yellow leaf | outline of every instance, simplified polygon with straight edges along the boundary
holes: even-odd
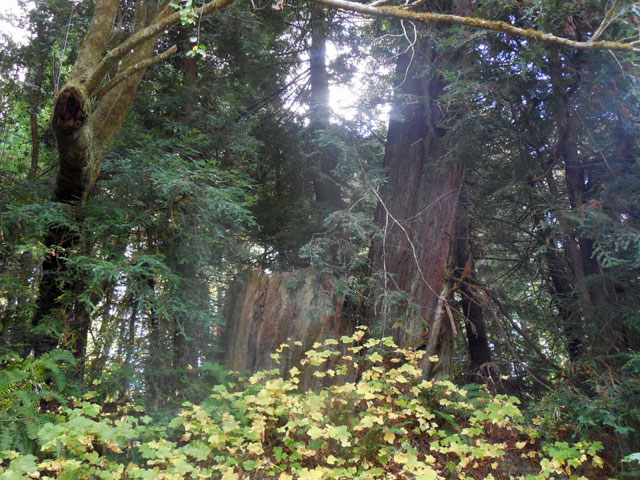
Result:
[[[331,455],[330,455],[326,458],[326,462],[330,465],[334,465],[336,463],[337,459],[335,456]]]
[[[526,441],[522,441],[520,442],[516,442],[515,446],[516,446],[517,449],[521,449],[525,447],[527,443]]]
[[[235,472],[234,468],[229,468],[227,469],[226,469],[221,478],[221,480],[237,480],[239,479],[239,475]]]
[[[416,469],[414,478],[417,480],[435,480],[442,477],[439,477],[436,471],[428,467]],[[462,479],[465,478],[464,473],[460,472],[458,478]]]
[[[356,332],[355,332],[352,337],[354,341],[358,342],[359,341],[364,337],[365,333],[364,331],[360,330]]]
[[[429,361],[434,363],[439,361],[439,356],[437,355],[433,355],[428,357]]]
[[[323,480],[325,477],[323,470],[319,468],[315,468],[314,470],[308,470],[307,468],[303,468],[299,473],[298,478],[301,480]]]
[[[397,464],[403,464],[407,463],[408,459],[407,455],[403,452],[396,452],[394,456],[394,462]]]
[[[384,435],[384,440],[388,443],[393,444],[395,439],[395,434],[389,430],[388,429]]]
[[[293,480],[293,476],[290,475],[284,472],[282,472],[279,477],[279,480]]]

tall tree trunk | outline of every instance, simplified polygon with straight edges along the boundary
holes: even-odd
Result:
[[[28,176],[29,180],[35,178],[37,174],[39,165],[40,147],[40,138],[38,120],[38,116],[40,108],[40,104],[42,93],[42,87],[44,79],[44,64],[45,60],[44,56],[40,56],[36,64],[31,86],[32,90],[29,96],[29,110],[30,118],[31,140],[32,147],[31,154],[31,163]]]
[[[584,350],[583,343],[583,337],[578,326],[583,324],[583,319],[580,308],[576,308],[577,302],[574,293],[574,279],[568,268],[566,259],[560,250],[551,228],[537,228],[536,235],[538,245],[544,249],[543,257],[549,274],[548,289],[553,306],[557,309],[559,320],[563,326],[563,332],[565,336],[569,358],[573,361],[577,360],[582,354]],[[543,225],[543,220],[542,216],[537,216],[533,218],[536,225]]]
[[[385,289],[381,312],[382,330],[390,326],[394,337],[402,345],[415,342],[418,337],[423,339],[428,356],[438,355],[440,360],[437,364],[427,361],[423,364],[425,377],[451,374],[452,356],[452,324],[446,308],[447,281],[449,277],[458,201],[463,177],[463,166],[445,161],[444,124],[445,117],[438,103],[443,92],[444,82],[439,70],[441,59],[437,54],[434,40],[428,35],[420,35],[414,47],[416,55],[406,52],[399,57],[396,72],[401,83],[396,89],[397,95],[391,112],[384,161],[388,174],[387,181],[381,191],[381,201],[377,207],[376,221],[384,230],[384,239],[372,247],[372,263],[374,270],[383,272]],[[402,305],[389,301],[392,292],[407,292],[406,302]]]
[[[190,366],[195,369],[198,365],[202,348],[206,342],[208,336],[205,318],[209,310],[210,293],[205,279],[200,277],[196,264],[190,260],[178,265],[178,271],[181,281],[179,297],[182,304],[185,308],[184,312],[176,316],[174,320],[173,355],[173,365],[176,371],[186,372]]]
[[[454,278],[461,297],[461,306],[464,317],[470,363],[471,378],[478,383],[485,383],[488,377],[495,376],[495,370],[492,366],[491,350],[488,341],[482,306],[474,288],[477,284],[473,251],[470,235],[471,231],[470,218],[471,214],[467,190],[463,192],[463,196],[460,203],[457,221],[455,249],[455,265]]]
[[[36,9],[31,13],[31,18],[35,25],[35,36],[32,48],[34,48],[32,62],[29,66],[29,82],[28,86],[29,92],[29,110],[31,137],[31,162],[28,175],[28,179],[34,179],[38,171],[40,160],[40,134],[38,121],[38,117],[41,109],[42,91],[44,82],[47,59],[52,51],[54,38],[50,30],[45,22],[45,13]],[[42,4],[39,8],[43,8]]]
[[[181,63],[182,73],[184,92],[186,100],[184,103],[184,110],[185,116],[184,121],[189,125],[192,121],[191,117],[197,108],[198,92],[199,70],[197,60],[195,56],[186,56],[190,49],[191,43],[189,39],[190,34],[186,31],[182,33],[182,44],[184,45]]]
[[[573,361],[577,360],[584,350],[582,332],[584,319],[575,294],[575,278],[571,271],[570,263],[561,247],[564,242],[558,240],[553,228],[545,226],[546,222],[543,213],[536,213],[533,217],[534,230],[538,246],[544,249],[543,257],[548,273],[547,289],[550,295],[552,305],[558,310],[558,318],[564,332],[569,358]],[[552,173],[553,163],[541,165],[541,170],[544,174],[544,182],[538,181],[538,177],[528,183],[532,188],[544,189],[546,184],[554,203],[562,203],[562,194]],[[532,197],[529,201],[533,204],[540,204],[539,200]]]
[[[162,401],[159,395],[165,391],[163,380],[166,378],[166,372],[169,367],[164,360],[167,354],[166,350],[162,341],[162,335],[160,320],[154,308],[146,312],[147,323],[146,328],[148,332],[148,357],[144,368],[145,390],[148,397],[152,403],[157,407]],[[152,277],[147,279],[147,285],[150,292],[155,293],[156,284]]]
[[[156,407],[164,402],[163,394],[170,395],[169,390],[166,386],[168,378],[172,377],[171,366],[171,351],[166,347],[167,343],[164,339],[168,332],[168,326],[159,313],[157,308],[157,300],[162,294],[153,275],[147,273],[137,280],[141,283],[137,294],[142,286],[145,290],[148,307],[141,311],[138,306],[138,317],[144,317],[146,321],[143,326],[147,333],[146,339],[147,343],[147,356],[143,368],[143,376],[145,384],[145,392],[150,403]],[[147,252],[152,253],[158,249],[158,241],[152,228],[148,226],[145,231]]]
[[[325,8],[313,2],[308,2],[311,14],[311,47],[309,52],[310,60],[310,76],[311,92],[309,110],[310,120],[309,129],[312,137],[312,141],[316,143],[310,156],[310,169],[315,197],[315,202],[321,218],[339,209],[343,206],[341,190],[334,171],[338,163],[338,153],[335,148],[330,145],[324,145],[319,139],[321,135],[329,129],[330,125],[329,84],[328,80],[326,51],[327,35],[327,21]]]
[[[173,351],[172,364],[175,372],[186,373],[187,377],[179,378],[175,375],[176,384],[172,386],[172,391],[178,388],[183,388],[180,382],[188,382],[189,373],[195,373],[200,360],[200,355],[207,338],[207,326],[204,319],[209,309],[210,294],[206,279],[201,276],[201,267],[195,254],[199,249],[192,239],[198,239],[198,219],[185,212],[184,218],[188,219],[192,223],[183,227],[183,231],[187,238],[182,240],[180,245],[174,245],[166,255],[173,256],[180,282],[177,296],[183,308],[173,319]],[[193,125],[193,115],[196,111],[198,106],[198,87],[199,73],[198,62],[196,58],[185,54],[181,60],[184,106],[184,115],[183,122],[187,125]],[[182,32],[183,45],[189,45],[188,32]],[[189,51],[188,46],[185,51]]]
[[[607,284],[601,267],[594,253],[594,242],[577,227],[572,219],[563,219],[567,233],[562,240],[573,279],[573,285],[580,303],[581,315],[571,315],[564,328],[570,357],[575,361],[584,351],[583,344],[589,341],[592,347],[603,353],[611,353],[624,335],[619,332],[620,320],[611,316],[616,314],[616,310],[612,305],[610,296],[614,291],[607,292]],[[567,197],[570,214],[580,216],[588,201],[593,187],[591,170],[595,167],[585,165],[579,153],[578,134],[576,130],[577,122],[572,107],[572,97],[581,86],[579,75],[574,73],[573,77],[565,71],[565,62],[558,54],[551,62],[551,78],[555,100],[555,114],[557,125],[557,139],[555,147],[555,160],[564,166]],[[558,278],[553,285],[560,295],[559,302],[566,294],[567,287],[561,284],[562,279]],[[579,70],[578,58],[573,58],[572,68]],[[550,266],[552,270],[557,265],[558,259],[552,259]],[[567,79],[572,82],[567,86]]]
[[[107,150],[119,132],[146,68],[153,62],[152,57],[156,40],[162,32],[147,27],[155,21],[155,25],[172,16],[170,7],[159,13],[162,2],[142,1],[137,4],[134,26],[136,34],[105,56],[104,51],[109,41],[120,2],[116,0],[98,0],[95,6],[92,22],[69,78],[57,97],[52,120],[52,126],[56,136],[59,160],[59,168],[52,200],[71,206],[76,213],[76,221],[81,222],[78,208],[95,183]],[[49,251],[43,262],[37,307],[32,324],[38,333],[33,336],[32,349],[38,355],[55,348],[60,339],[53,327],[62,325],[52,317],[60,317],[67,326],[66,338],[70,339],[65,346],[71,349],[82,369],[90,318],[77,300],[72,308],[60,303],[62,293],[69,290],[78,294],[83,285],[80,280],[74,285],[62,281],[66,267],[65,259],[79,243],[79,236],[65,228],[58,227],[51,230],[44,241]],[[111,72],[120,61],[115,78],[99,87],[107,72]]]

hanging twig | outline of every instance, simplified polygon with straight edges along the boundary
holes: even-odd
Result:
[[[552,361],[542,352],[538,346],[530,337],[526,332],[521,329],[513,319],[502,302],[497,297],[494,292],[487,292],[492,301],[498,308],[502,314],[509,322],[513,327],[532,348],[541,359],[546,363],[556,370],[561,371],[561,367]]]
[[[592,42],[596,41],[602,34],[609,25],[613,18],[619,4],[620,0],[615,0],[612,6],[605,15],[605,17],[599,27],[593,35],[588,41]]]
[[[66,31],[64,40],[62,50],[60,57],[60,63],[57,74],[54,87],[54,91],[58,91],[59,89],[62,71],[63,56],[67,46],[68,38],[70,31],[75,4],[72,4],[71,6],[69,18]]]
[[[479,297],[482,299],[485,306],[491,313],[502,334],[509,349],[514,359],[519,363],[532,379],[547,389],[552,390],[551,386],[536,376],[528,367],[515,350],[513,345],[504,326],[490,300],[489,296],[484,289],[480,289],[481,294]]]
[[[436,309],[436,323],[440,318],[444,312],[445,307],[463,316],[465,316],[450,304],[446,296],[448,289],[444,288],[442,293],[437,293],[426,279],[419,260],[416,247],[405,227],[392,215],[383,199],[371,182],[357,153],[357,150],[354,144],[354,154],[362,172],[367,185],[374,194],[385,211],[386,216],[385,229],[387,228],[389,218],[400,228],[410,246],[415,266],[419,274],[420,279],[431,293],[438,299],[438,305]],[[423,210],[425,210],[438,201],[442,197],[439,197]],[[385,268],[385,279],[387,278],[386,265]],[[456,332],[455,325],[452,330]],[[383,261],[384,259],[384,250],[383,252]],[[383,245],[385,245],[384,238]]]

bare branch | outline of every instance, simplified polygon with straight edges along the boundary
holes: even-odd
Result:
[[[499,317],[493,305],[489,296],[486,291],[481,289],[479,298],[481,299],[485,306],[491,313],[502,334],[503,337],[513,357],[529,375],[532,379],[547,389],[551,389],[551,387],[545,382],[539,378],[528,368],[526,363],[521,358],[516,351],[509,337],[506,329]]]
[[[562,371],[561,367],[552,361],[543,353],[539,347],[527,333],[520,328],[516,322],[515,322],[505,306],[498,298],[496,294],[487,289],[482,289],[485,293],[498,308],[500,312],[509,322],[512,326],[536,352],[540,358],[557,371]],[[469,285],[473,288],[481,288],[477,286]]]
[[[369,15],[398,18],[426,23],[443,23],[463,25],[491,31],[507,33],[527,39],[581,50],[602,50],[623,51],[639,53],[638,42],[594,41],[579,42],[536,30],[519,28],[502,21],[489,20],[478,18],[428,12],[411,12],[402,7],[377,7],[345,0],[312,0],[330,7]]]
[[[130,77],[135,73],[167,60],[169,57],[177,52],[177,46],[174,45],[163,53],[136,64],[127,68],[122,72],[120,72],[111,80],[95,92],[95,98],[98,102],[103,96],[122,82]]]
[[[596,41],[602,34],[611,22],[619,4],[621,0],[615,0],[613,5],[607,12],[600,26],[589,40],[591,42]]]

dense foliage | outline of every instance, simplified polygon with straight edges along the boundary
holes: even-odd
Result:
[[[2,478],[514,478],[638,478],[640,474],[640,102],[638,52],[577,49],[498,32],[419,21],[420,11],[497,21],[583,43],[591,39],[626,41],[637,37],[640,9],[630,0],[520,1],[425,0],[406,7],[416,19],[368,18],[309,2],[231,4],[210,15],[198,15],[194,0],[167,2],[166,16],[178,12],[180,18],[146,45],[150,62],[141,72],[138,45],[105,70],[81,109],[63,101],[82,86],[87,62],[97,62],[147,25],[164,2],[145,0],[43,0],[24,3],[7,18],[28,33],[23,40],[3,35],[0,45],[0,472]],[[252,344],[276,334],[292,340],[251,372],[229,373],[229,337],[246,327],[246,357]],[[85,40],[100,24],[99,5],[112,8],[101,50],[90,54]],[[304,287],[256,288],[284,272],[303,271]],[[73,161],[92,160],[97,183],[69,173],[69,150]],[[289,312],[314,319],[303,336]],[[78,133],[67,136],[64,122],[79,111]],[[285,299],[299,302],[299,309],[285,309]],[[79,148],[87,137],[101,144]],[[247,310],[254,317],[233,324]]]
[[[448,381],[422,381],[418,361],[425,353],[397,348],[390,337],[365,340],[363,327],[352,336],[328,340],[307,352],[304,361],[290,369],[287,379],[281,377],[278,370],[258,372],[246,379],[220,384],[202,404],[185,403],[178,415],[165,424],[156,423],[139,408],[123,406],[116,413],[95,402],[93,393],[57,408],[54,422],[44,424],[37,434],[45,459],[8,450],[4,454],[3,478],[17,479],[26,474],[31,478],[153,478],[164,479],[197,478],[360,479],[391,478],[401,479],[488,478],[547,479],[565,473],[576,479],[603,477],[604,462],[598,455],[603,446],[598,442],[547,442],[535,426],[527,426],[516,397],[490,396],[479,384],[460,388]],[[310,392],[299,392],[299,374],[310,367],[317,378],[335,378],[333,385]]]

